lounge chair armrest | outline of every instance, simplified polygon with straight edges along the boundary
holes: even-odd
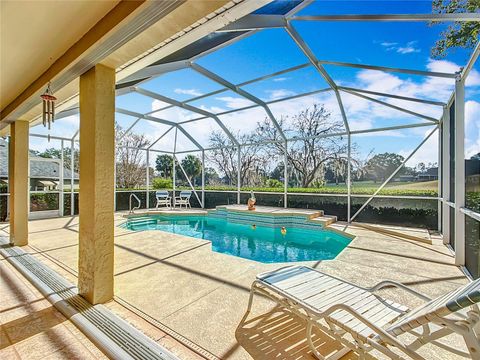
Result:
[[[400,350],[407,354],[410,358],[415,359],[422,359],[424,358],[419,356],[415,351],[408,348],[405,344],[395,337],[385,331],[385,330],[368,320],[349,306],[344,304],[335,304],[322,313],[321,312],[320,318],[324,317],[328,317],[336,311],[340,311],[342,310],[347,312],[353,316],[371,329],[375,331],[376,335],[375,337],[380,339],[387,343],[394,345]]]
[[[375,331],[378,335],[382,335],[391,340],[395,340],[392,336],[388,334],[381,328],[371,322],[364,317],[349,306],[344,304],[335,304],[330,307],[321,314],[321,317],[328,317],[334,312],[342,310],[347,312]]]
[[[402,289],[407,292],[425,301],[429,301],[432,299],[427,296],[401,283],[394,281],[389,280],[385,280],[380,282],[374,286],[370,288],[367,288],[368,291],[373,292],[377,291],[383,288],[392,286],[398,288]]]

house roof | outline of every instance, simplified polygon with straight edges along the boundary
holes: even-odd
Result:
[[[35,160],[35,156],[31,150],[30,153],[30,177],[35,178],[58,178],[60,173],[59,168],[59,164],[56,162],[51,162],[43,160]],[[8,142],[5,140],[0,138],[0,177],[8,177]],[[70,169],[64,168],[64,179],[67,179],[71,177],[71,173]],[[79,176],[77,172],[74,172],[74,179],[79,179]]]

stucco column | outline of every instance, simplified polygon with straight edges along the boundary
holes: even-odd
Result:
[[[115,131],[114,121],[115,101],[115,70],[98,64],[80,77],[80,175],[79,210],[79,269],[78,286],[80,294],[93,304],[106,302],[113,298],[114,231],[114,177]]]
[[[15,245],[19,246],[23,246],[28,244],[29,182],[28,176],[29,162],[29,122],[17,120],[10,125],[11,131],[11,135],[9,147],[9,181],[10,203],[10,242]]]

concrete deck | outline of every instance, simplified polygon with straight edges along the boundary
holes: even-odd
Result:
[[[245,325],[238,327],[247,305],[250,285],[257,273],[276,268],[286,264],[265,264],[224,254],[213,252],[209,241],[156,231],[133,232],[116,226],[115,232],[115,293],[118,301],[151,321],[145,332],[161,329],[179,340],[180,336],[197,345],[197,350],[208,358],[237,359],[312,359],[305,340],[305,326],[301,320],[275,307],[271,303],[259,298],[255,301],[252,313]],[[329,227],[341,231],[346,230],[357,237],[333,260],[304,263],[328,273],[365,286],[370,286],[381,280],[390,279],[403,282],[430,296],[436,296],[467,282],[466,276],[454,264],[453,254],[437,239],[432,239],[433,244],[427,244],[394,235],[381,233],[360,226],[335,223]],[[70,280],[76,282],[78,251],[78,217],[67,217],[54,219],[30,221],[30,246],[26,248]],[[418,304],[412,297],[398,290],[386,289],[382,295],[410,306]],[[428,359],[456,359],[451,355],[428,346],[422,352]],[[317,343],[322,351],[338,345],[319,333]],[[429,237],[424,230],[395,228],[397,232],[418,236]],[[125,221],[123,214],[117,213],[115,217],[116,225]],[[119,303],[113,302],[108,305],[116,312]],[[8,233],[8,226],[0,226],[0,232]],[[355,357],[349,353],[344,359]],[[459,339],[453,339],[457,344],[461,346]],[[186,358],[192,358],[190,353]]]

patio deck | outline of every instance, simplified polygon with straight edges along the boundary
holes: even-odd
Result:
[[[156,231],[133,232],[124,228],[115,227],[115,287],[116,301],[107,304],[114,312],[124,304],[131,310],[146,317],[153,324],[175,337],[182,336],[198,346],[197,350],[207,358],[238,359],[312,359],[305,340],[305,328],[301,320],[277,308],[271,303],[260,299],[255,301],[252,314],[242,327],[238,327],[247,305],[249,288],[257,273],[279,267],[285,264],[265,264],[219,253],[213,252],[209,241]],[[432,245],[366,229],[359,224],[349,225],[339,222],[330,226],[334,229],[345,230],[357,237],[333,260],[304,263],[326,272],[368,287],[385,278],[403,282],[430,296],[436,296],[459,286],[468,280],[455,264],[453,254],[437,239],[432,239]],[[78,251],[78,217],[60,218],[30,221],[30,246],[25,248],[71,281],[76,282]],[[397,290],[386,289],[384,295],[411,306],[417,303],[408,295]],[[426,346],[422,353],[429,359],[455,359],[453,355]],[[322,351],[338,345],[319,333],[317,343]],[[395,231],[428,238],[426,231],[415,229],[404,229],[396,227]],[[116,213],[115,225],[125,221],[122,213]],[[4,225],[0,230],[3,234],[8,233],[8,226]],[[155,326],[143,329],[148,334]],[[353,357],[348,353],[345,359]],[[452,341],[460,342],[454,337]]]

